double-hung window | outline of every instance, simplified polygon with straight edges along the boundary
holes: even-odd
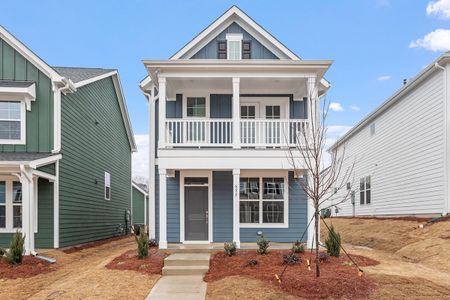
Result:
[[[187,97],[186,104],[186,116],[189,117],[203,118],[206,117],[206,98],[204,97]]]
[[[287,215],[286,211],[287,207],[287,199],[285,191],[285,177],[240,177],[240,221],[241,225],[252,227],[252,225],[259,227],[278,225],[287,225]]]
[[[18,101],[0,101],[0,144],[21,144],[25,143],[25,103]]]
[[[227,59],[230,60],[238,60],[242,59],[242,43],[243,35],[241,34],[233,34],[231,33],[226,35],[227,45]]]
[[[362,205],[371,203],[371,176],[367,176],[360,179],[360,204]]]
[[[9,179],[4,180],[0,180],[0,231],[7,232],[12,232],[18,229],[22,228],[22,186],[20,182]]]
[[[111,178],[110,173],[106,172],[105,171],[104,186],[104,190],[105,200],[110,200],[111,198]]]

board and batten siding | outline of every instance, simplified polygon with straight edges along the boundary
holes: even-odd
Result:
[[[59,171],[60,177],[60,247],[68,246],[111,237],[117,234],[118,227],[125,224],[125,216],[127,210],[131,212],[131,149],[119,105],[112,78],[108,77],[79,88],[75,93],[62,96],[62,158]],[[104,188],[105,171],[111,174],[111,199],[105,201]]]
[[[146,196],[139,191],[139,190],[134,187],[132,187],[132,224],[144,224],[145,222],[145,218],[146,210],[145,212],[146,204],[145,206]]]
[[[26,111],[26,145],[0,145],[0,152],[51,152],[53,145],[53,96],[51,80],[28,61],[4,40],[0,39],[0,80],[32,81],[36,83],[36,100],[31,102],[31,111]]]
[[[444,190],[444,164],[445,150],[443,77],[441,72],[435,72],[417,86],[408,92],[394,104],[348,139],[345,144],[345,150],[346,162],[343,167],[344,172],[354,163],[354,173],[352,177],[352,188],[355,192],[355,215],[393,215],[434,214],[441,213],[445,210]],[[371,205],[360,205],[359,184],[360,178],[371,175]],[[349,216],[353,214],[353,208],[350,200],[337,206],[341,209],[338,215]],[[346,192],[342,190],[337,193],[330,204],[337,204]],[[371,135],[370,127],[373,123],[375,127],[375,134]]]
[[[277,59],[279,58],[264,46],[256,39],[235,22],[234,22],[214,38],[205,46],[196,53],[190,59],[218,59],[217,48],[217,42],[226,40],[226,33],[243,33],[243,40],[247,40],[251,41],[251,59]],[[190,57],[182,57],[183,60]]]

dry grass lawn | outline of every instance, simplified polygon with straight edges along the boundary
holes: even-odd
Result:
[[[133,271],[111,270],[105,267],[111,260],[129,250],[136,248],[134,238],[127,238],[107,243],[93,248],[86,249],[70,254],[66,254],[61,251],[53,250],[42,254],[57,258],[57,270],[52,272],[25,279],[18,279],[12,280],[0,279],[0,299],[144,299],[161,275],[149,275]]]

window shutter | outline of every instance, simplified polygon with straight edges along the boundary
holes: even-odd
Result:
[[[218,59],[227,59],[227,42],[225,41],[218,41],[218,48],[217,46],[218,52]]]
[[[251,59],[251,41],[242,41],[242,59]]]

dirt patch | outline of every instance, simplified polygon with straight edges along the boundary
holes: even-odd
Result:
[[[333,224],[336,229],[341,235],[342,241],[353,245],[364,246],[383,251],[395,254],[406,261],[424,264],[442,271],[450,269],[450,239],[446,238],[449,234],[450,230],[450,220],[442,220],[433,224],[428,225],[423,228],[418,228],[418,221],[404,220],[392,218],[388,219],[372,218],[331,218],[326,220],[328,225]],[[321,226],[321,232],[322,240],[326,239],[327,233],[326,226]]]
[[[27,278],[42,274],[48,273],[54,271],[56,268],[56,266],[38,259],[32,256],[24,256],[21,264],[17,265],[10,265],[4,258],[0,258],[0,279],[8,279]]]
[[[274,286],[278,286],[284,291],[300,297],[315,298],[320,298],[332,296],[338,298],[363,298],[368,296],[375,289],[376,285],[375,281],[365,276],[359,277],[357,270],[346,256],[341,258],[330,257],[327,262],[322,263],[321,268],[321,278],[315,278],[315,271],[309,271],[306,264],[306,260],[314,257],[307,253],[299,256],[303,262],[294,265],[288,266],[282,278],[282,283],[278,284],[274,274],[281,274],[285,266],[282,261],[283,255],[289,253],[289,251],[277,251],[273,250],[267,255],[260,255],[253,251],[239,251],[236,256],[230,257],[223,253],[217,253],[212,256],[210,263],[210,270],[205,276],[205,282],[212,282],[228,276],[241,275],[247,276],[268,282]],[[361,267],[376,265],[378,262],[374,260],[360,256],[354,256],[353,258]],[[248,266],[247,262],[252,259],[259,261],[256,266]],[[312,268],[314,270],[315,266],[313,263]]]
[[[132,235],[123,235],[125,236],[120,236],[96,241],[82,244],[66,248],[63,248],[62,251],[67,254],[78,252],[82,250],[91,248],[106,244],[115,241],[128,238]]]
[[[110,269],[119,270],[132,270],[145,273],[152,274],[162,274],[162,268],[164,265],[164,258],[170,254],[160,251],[156,248],[150,248],[148,257],[143,259],[139,259],[136,253],[136,250],[131,250],[115,258],[113,261],[106,265],[106,268]]]
[[[430,281],[419,278],[409,278],[397,276],[377,275],[373,276],[377,281],[380,287],[371,295],[370,299],[448,299],[450,292],[450,288],[436,284]]]

